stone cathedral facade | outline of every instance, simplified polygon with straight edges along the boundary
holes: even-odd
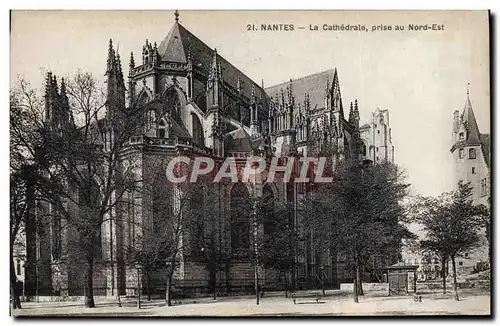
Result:
[[[121,214],[121,220],[133,221],[134,228],[107,222],[102,225],[99,259],[102,263],[96,267],[94,286],[98,290],[95,295],[110,295],[123,294],[136,286],[135,271],[125,265],[122,247],[137,240],[141,225],[151,225],[162,213],[154,207],[158,202],[154,194],[165,192],[154,171],[165,171],[166,164],[180,152],[192,157],[202,156],[221,161],[232,156],[239,166],[244,165],[246,158],[254,155],[263,156],[269,163],[274,157],[301,156],[314,156],[329,148],[336,161],[360,154],[366,164],[395,160],[388,111],[376,108],[369,123],[360,126],[360,104],[356,99],[346,102],[342,97],[338,69],[332,69],[269,87],[256,83],[180,24],[176,13],[175,21],[167,36],[159,43],[146,41],[141,51],[130,55],[128,76],[124,76],[120,58],[110,39],[106,72],[107,98],[107,118],[133,108],[141,111],[145,119],[143,131],[131,137],[124,158],[138,163],[135,171],[144,181],[143,192],[125,194],[127,198],[138,207],[152,207],[152,210],[124,208],[114,214]],[[248,227],[234,222],[235,207],[255,197],[271,197],[276,203],[290,203],[294,208],[307,191],[302,187],[297,187],[293,182],[255,182],[219,185],[216,190],[201,190],[198,201],[190,203],[195,209],[216,202],[222,230],[217,237],[226,259],[217,270],[217,286],[231,289],[253,286],[254,270],[250,261],[243,256],[238,256],[238,249],[249,245]],[[207,259],[202,253],[204,249],[204,236],[214,228],[207,224],[202,230],[183,239],[184,244],[181,262],[174,275],[174,287],[185,289],[208,286],[211,276],[207,266]],[[64,233],[54,240],[54,231],[52,226],[46,233],[52,240],[45,242],[50,250],[44,250],[36,260],[46,262],[36,278],[55,294],[75,295],[81,281],[78,271],[61,271],[53,251],[64,245]],[[313,243],[304,241],[302,254],[295,259],[293,277],[306,287],[318,280],[321,267],[326,283],[335,286],[345,281],[338,271],[338,259],[316,254]],[[48,82],[47,112],[53,112],[52,99],[66,96],[52,78]],[[259,273],[266,288],[280,282],[275,272],[261,268]],[[359,132],[362,143],[360,153],[352,143],[354,132]],[[162,275],[156,275],[157,284],[162,283]],[[300,223],[296,217],[294,223]]]

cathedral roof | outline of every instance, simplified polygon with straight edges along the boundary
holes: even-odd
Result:
[[[229,151],[248,152],[253,149],[252,142],[250,135],[242,128],[239,128],[226,134],[225,143],[225,149]]]
[[[162,61],[170,61],[174,62],[187,63],[189,51],[193,59],[193,66],[199,67],[208,72],[211,67],[213,56],[215,51],[194,35],[177,21],[176,21],[164,40],[159,44],[158,51]],[[238,82],[238,78],[240,79],[241,87],[243,94],[248,98],[250,98],[253,83],[255,90],[255,96],[259,97],[266,98],[266,93],[261,87],[242,72],[232,65],[218,53],[217,60],[222,65],[222,73],[224,81],[236,89]]]
[[[465,125],[467,129],[467,137],[465,141],[465,145],[477,145],[481,144],[480,139],[480,134],[476,119],[474,114],[469,96],[467,93],[467,97],[462,116],[462,121]]]
[[[180,24],[176,23],[174,25],[165,38],[160,44],[158,48],[158,52],[161,57],[163,61],[169,61],[174,62],[187,63],[187,54],[184,48],[181,34],[180,29]]]
[[[481,145],[484,158],[488,167],[490,167],[490,135],[488,134],[481,134],[480,137]]]
[[[170,120],[171,124],[171,134],[182,138],[186,138],[188,139],[192,138],[188,131],[184,126],[183,124],[178,122],[174,119],[172,119]]]
[[[370,127],[371,126],[367,123],[358,128],[361,129],[369,129]]]
[[[330,69],[325,71],[292,80],[292,87],[295,98],[295,102],[303,104],[305,95],[307,93],[309,94],[310,106],[311,110],[320,109],[324,108],[327,83],[330,88],[334,79],[335,69]],[[285,91],[290,82],[288,81],[283,83],[265,88],[265,90],[270,97],[276,97],[276,94],[280,94],[281,88]]]

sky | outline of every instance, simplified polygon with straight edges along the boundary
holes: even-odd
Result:
[[[488,16],[486,11],[393,12],[346,11],[181,11],[179,18],[181,24],[259,84],[263,80],[266,87],[282,82],[337,67],[344,106],[356,98],[360,105],[361,124],[367,123],[376,107],[389,110],[396,163],[405,169],[414,192],[428,196],[435,196],[453,188],[453,160],[450,151],[453,110],[463,110],[469,82],[470,97],[481,133],[488,133],[490,129],[489,38]],[[174,23],[173,10],[163,11],[12,11],[11,22],[11,85],[20,76],[30,81],[34,87],[42,88],[45,71],[49,70],[63,78],[79,68],[89,71],[103,81],[109,40],[111,37],[121,56],[124,74],[128,76],[128,62],[131,50],[139,63],[145,39],[160,44]],[[294,24],[294,31],[247,31],[248,24]],[[364,25],[370,31],[321,31],[323,24],[335,25]],[[415,25],[422,24],[443,26],[442,30],[408,31],[409,24]],[[371,31],[373,26],[397,26],[404,26],[404,31]],[[309,25],[317,25],[320,31],[309,31]]]

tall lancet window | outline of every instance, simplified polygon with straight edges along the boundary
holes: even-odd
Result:
[[[204,140],[204,134],[202,125],[198,117],[195,113],[191,113],[192,120],[193,140],[197,145],[203,146],[205,145]]]
[[[148,115],[147,123],[148,129],[154,128],[153,127],[156,123],[156,114],[155,110],[149,110]]]
[[[176,89],[172,87],[166,91],[165,98],[166,105],[173,119],[178,120],[180,114],[181,106],[181,102],[179,96]]]

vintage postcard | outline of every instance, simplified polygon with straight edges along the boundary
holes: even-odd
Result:
[[[490,13],[486,11],[169,11],[11,11],[10,34],[10,311],[12,316],[114,316],[133,317],[216,316],[296,316],[491,315],[490,172]]]

